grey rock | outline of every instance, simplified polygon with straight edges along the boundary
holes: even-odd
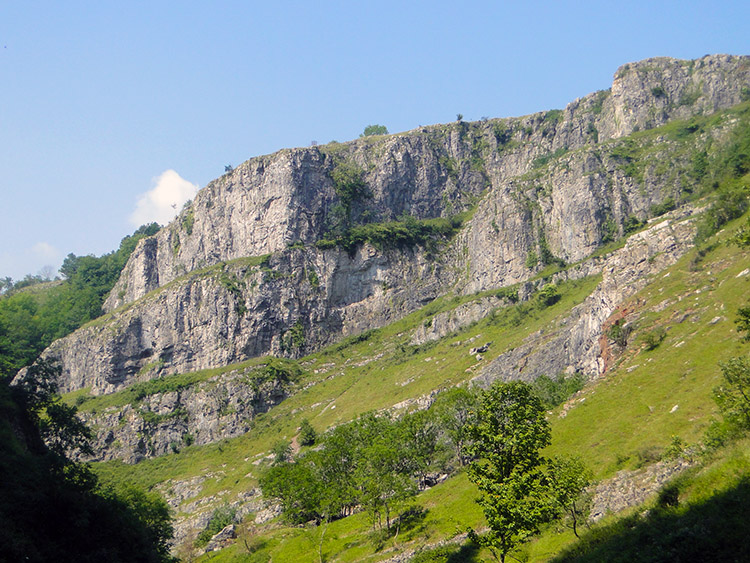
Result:
[[[228,546],[236,536],[236,526],[233,524],[229,524],[211,538],[205,548],[205,552],[216,551]]]
[[[689,461],[682,459],[670,461],[661,461],[633,471],[620,471],[612,478],[597,484],[593,489],[592,503],[589,518],[593,521],[597,521],[610,513],[615,513],[642,503],[661,488],[671,479],[694,464]]]
[[[678,214],[655,223],[648,229],[631,237],[623,247],[608,256],[587,261],[564,274],[567,278],[582,277],[598,271],[602,273],[602,280],[590,295],[556,326],[549,327],[543,332],[532,334],[518,347],[503,354],[488,364],[472,382],[486,388],[496,379],[531,381],[543,374],[553,376],[562,373],[582,373],[591,378],[601,375],[608,368],[602,350],[602,329],[605,322],[622,302],[644,287],[652,275],[671,265],[691,247],[695,231],[694,220],[680,217],[688,210],[681,210]]]
[[[693,223],[680,220],[687,207],[631,237],[625,247],[608,257],[588,258],[603,244],[605,227],[611,223],[621,237],[625,217],[647,218],[651,207],[674,195],[674,187],[655,165],[646,164],[638,181],[628,175],[612,150],[621,136],[675,119],[704,114],[736,104],[750,81],[750,58],[719,55],[691,61],[661,58],[625,65],[617,72],[611,89],[578,99],[559,112],[543,112],[524,117],[426,127],[406,133],[321,147],[284,150],[248,161],[206,186],[172,223],[138,245],[105,303],[106,315],[51,345],[44,355],[59,357],[63,366],[62,393],[87,388],[92,395],[110,394],[134,383],[168,375],[224,366],[267,354],[300,357],[344,337],[389,324],[445,294],[467,295],[517,284],[519,300],[527,299],[539,284],[531,281],[544,265],[528,263],[530,256],[546,248],[555,258],[574,264],[558,279],[602,274],[599,288],[561,324],[529,337],[522,345],[492,361],[474,365],[481,385],[497,378],[531,379],[542,373],[580,372],[595,376],[607,367],[600,340],[603,323],[620,303],[644,283],[645,277],[674,262],[689,246]],[[96,414],[90,421],[100,429],[97,438],[101,459],[116,455],[132,461],[180,447],[189,432],[200,443],[242,434],[254,414],[282,399],[286,389],[268,389],[258,395],[230,377],[207,386],[154,396],[139,404]],[[330,173],[341,161],[357,164],[373,197],[353,203],[352,215],[387,222],[408,213],[417,218],[446,217],[474,207],[472,217],[449,243],[434,248],[378,249],[366,243],[351,253],[341,249],[321,250],[315,246],[327,230],[332,208],[340,203]],[[504,300],[484,295],[449,312],[437,314],[411,337],[415,345],[439,338],[484,317]],[[658,159],[683,164],[686,157],[665,138],[659,145]],[[731,123],[712,131],[712,142],[730,133]]]

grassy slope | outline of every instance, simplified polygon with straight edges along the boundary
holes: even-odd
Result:
[[[510,307],[454,336],[449,336],[434,344],[418,347],[408,345],[413,330],[429,316],[442,310],[448,310],[472,298],[443,299],[408,317],[381,330],[373,331],[366,340],[339,344],[298,361],[305,371],[297,383],[301,390],[270,411],[256,418],[253,431],[242,437],[205,446],[189,446],[179,453],[148,460],[133,466],[113,462],[97,465],[97,472],[113,480],[129,480],[151,487],[168,479],[183,479],[207,473],[216,474],[215,482],[206,485],[202,494],[211,495],[221,490],[242,491],[255,484],[258,468],[253,462],[267,453],[276,440],[292,438],[303,418],[308,418],[319,432],[368,411],[383,409],[405,400],[464,381],[475,374],[469,370],[477,362],[467,351],[479,342],[494,341],[485,358],[486,362],[519,343],[529,334],[548,324],[585,298],[597,283],[598,277],[570,283],[562,287],[566,294],[552,307],[538,309],[525,304]],[[82,404],[81,408],[122,405],[133,394],[129,389],[102,399],[96,398]],[[516,327],[519,311],[523,311],[525,322]],[[476,336],[476,342],[465,342]]]
[[[691,269],[697,250],[691,252],[625,305],[639,317],[635,332],[615,368],[576,397],[567,415],[561,418],[559,409],[551,414],[554,441],[547,454],[569,453],[582,456],[600,479],[613,476],[618,470],[638,467],[640,460],[661,452],[676,434],[689,443],[697,443],[716,410],[710,393],[721,377],[717,361],[747,352],[750,345],[739,342],[733,321],[737,307],[747,301],[749,276],[736,276],[750,265],[750,252],[722,244],[707,254],[700,264]],[[451,537],[468,526],[481,526],[483,519],[473,500],[476,492],[463,473],[418,496],[417,503],[428,510],[424,519],[376,552],[372,541],[368,539],[369,526],[364,513],[333,523],[325,534],[324,553],[338,561],[374,561],[388,557],[398,550]],[[262,547],[251,558],[242,542],[208,558],[212,561],[265,561],[266,556],[285,561],[317,561],[315,531],[281,527],[258,535],[248,532],[248,546]],[[741,443],[721,455],[684,485],[685,508],[705,500],[713,491],[735,487],[738,475],[750,467],[747,443]],[[571,531],[554,524],[537,540],[523,548],[530,561],[545,561],[576,540]],[[658,325],[667,328],[667,336],[657,349],[646,352],[639,337]],[[612,517],[603,524],[613,526]]]
[[[552,412],[553,444],[549,453],[575,453],[584,457],[599,478],[611,477],[617,470],[632,468],[667,445],[675,433],[689,442],[697,441],[715,410],[709,392],[719,379],[717,360],[741,353],[746,347],[738,343],[732,322],[737,306],[745,300],[747,278],[735,277],[748,263],[748,253],[721,245],[707,254],[697,267],[691,268],[695,252],[659,277],[626,306],[638,312],[637,327],[627,349],[609,375],[584,391],[564,418]],[[469,339],[494,342],[485,362],[519,343],[523,338],[558,318],[589,293],[598,280],[590,278],[563,288],[564,298],[552,307],[540,310],[514,306],[453,336],[420,348],[408,345],[412,331],[436,312],[450,309],[472,298],[442,298],[393,325],[332,347],[299,361],[304,371],[299,386],[303,390],[258,419],[253,432],[237,439],[201,447],[191,446],[178,453],[128,466],[116,462],[99,465],[96,470],[106,479],[135,481],[150,487],[169,480],[209,474],[200,496],[205,497],[224,491],[231,495],[255,486],[259,468],[256,464],[279,438],[291,439],[303,417],[308,418],[319,431],[352,418],[365,411],[389,407],[398,402],[469,379],[474,359],[468,355]],[[461,527],[481,524],[481,515],[472,501],[474,491],[462,475],[419,496],[418,504],[430,508],[424,520],[399,535],[398,545],[411,541],[429,543],[456,534],[458,514]],[[367,538],[368,524],[362,514],[333,523],[328,530],[325,551],[342,561],[384,558],[393,546],[391,541],[379,554]],[[253,558],[273,554],[274,560],[315,560],[311,532],[281,527],[251,541],[266,542]],[[530,560],[543,560],[572,540],[572,535],[548,533],[528,547]],[[666,338],[655,351],[640,350],[640,337],[660,325],[668,330]],[[245,550],[242,541],[234,547],[223,551],[217,560],[228,560]],[[737,110],[747,111],[746,103]],[[111,401],[122,403],[122,396]]]

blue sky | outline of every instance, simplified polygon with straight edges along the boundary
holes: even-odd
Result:
[[[157,218],[159,196],[183,199],[223,172],[224,167],[280,148],[355,139],[367,124],[385,124],[392,133],[453,120],[459,112],[468,120],[519,115],[565,106],[570,100],[609,86],[619,65],[654,56],[697,58],[710,53],[749,54],[750,2],[500,2],[384,1],[376,2],[138,2],[47,2],[2,0],[0,6],[0,277],[19,279],[48,265],[57,268],[67,253],[100,255],[111,250],[144,219]]]

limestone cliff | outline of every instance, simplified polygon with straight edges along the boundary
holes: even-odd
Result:
[[[734,124],[727,118],[685,138],[639,134],[674,119],[705,115],[738,104],[750,91],[750,57],[708,56],[694,62],[660,58],[625,65],[618,70],[611,88],[574,101],[565,108],[522,117],[424,127],[405,133],[280,152],[250,160],[206,186],[172,223],[138,245],[106,303],[107,315],[52,345],[47,353],[61,358],[65,372],[62,391],[89,388],[93,395],[110,393],[136,381],[224,365],[267,354],[298,357],[346,335],[388,324],[446,292],[469,293],[526,281],[551,262],[575,263],[585,259],[604,243],[624,235],[629,222],[648,219],[655,205],[680,198],[696,180],[682,173],[694,152],[726,138]],[[362,244],[353,249],[319,244],[347,225],[383,223],[408,215],[417,220],[453,216],[466,210],[472,215],[451,240],[436,237],[435,243],[395,247]],[[360,191],[353,195],[339,179],[341,169],[354,176]],[[586,361],[597,362],[594,352]],[[584,338],[597,338],[596,330]]]

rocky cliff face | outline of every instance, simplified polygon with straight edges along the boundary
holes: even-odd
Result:
[[[250,160],[206,186],[174,222],[138,247],[106,304],[107,311],[137,299],[189,271],[245,256],[257,256],[280,251],[295,242],[313,243],[327,231],[331,209],[341,201],[330,174],[339,162],[346,161],[360,167],[372,196],[359,211],[374,220],[389,220],[407,213],[418,218],[445,216],[467,208],[484,189],[502,193],[508,181],[534,169],[535,159],[559,152],[601,143],[678,118],[709,113],[739,103],[750,82],[750,58],[719,55],[692,61],[658,58],[624,65],[617,71],[611,90],[598,92],[573,102],[567,108],[524,117],[429,127],[380,138],[366,138],[348,143],[287,150]],[[510,262],[519,249],[525,255],[523,241],[517,242],[516,229],[505,229],[520,220],[515,209],[502,214],[499,231],[512,233],[503,242]],[[577,245],[572,241],[568,252],[584,255],[598,242],[590,237]],[[567,198],[563,206],[574,207],[579,203]]]
[[[591,378],[603,374],[607,366],[602,351],[608,344],[604,326],[620,304],[643,288],[655,274],[673,264],[691,247],[695,231],[693,209],[685,208],[657,221],[647,229],[630,237],[624,247],[604,257],[587,260],[578,266],[556,276],[554,280],[577,279],[601,273],[602,280],[588,297],[557,324],[530,335],[521,345],[503,354],[485,366],[473,380],[475,384],[486,387],[498,379],[532,381],[542,374],[581,373]]]
[[[94,449],[96,453],[95,460],[121,459],[128,463],[134,463],[145,457],[159,456],[192,444],[200,445],[244,434],[252,428],[256,416],[267,411],[285,398],[292,384],[292,375],[281,366],[270,364],[236,369],[194,382],[169,379],[161,380],[163,387],[143,388],[123,405],[111,405],[97,410],[84,408],[80,411],[86,423],[96,430]]]
[[[111,393],[140,380],[225,365],[266,354],[299,357],[341,337],[388,324],[448,291],[466,294],[529,280],[550,262],[583,263],[589,273],[604,270],[604,280],[614,280],[570,321],[576,330],[546,344],[567,351],[559,366],[596,373],[600,355],[596,342],[604,319],[637,279],[620,280],[616,274],[621,268],[637,278],[677,255],[688,245],[687,227],[649,228],[645,255],[633,240],[614,263],[586,259],[600,246],[623,235],[629,222],[648,219],[654,206],[671,198],[676,201],[696,180],[673,171],[685,169],[694,152],[723,139],[731,130],[731,120],[720,121],[702,131],[682,137],[633,135],[675,119],[704,115],[740,102],[750,89],[750,57],[710,56],[693,62],[654,58],[619,68],[611,88],[574,101],[567,108],[524,117],[426,127],[406,133],[281,152],[250,160],[206,186],[180,216],[154,236],[140,242],[106,303],[107,315],[52,345],[47,353],[61,358],[65,372],[62,391],[87,388],[95,395]],[[389,249],[366,244],[348,250],[315,245],[348,222],[359,224],[392,221],[406,214],[417,219],[449,217],[470,209],[472,216],[451,241]],[[529,351],[513,351],[515,355],[486,368],[487,377],[516,364]],[[338,179],[344,168],[365,188],[354,198]],[[518,373],[527,378],[540,371],[527,363]],[[135,443],[128,446],[132,457],[145,450]],[[159,401],[187,400],[170,396]],[[184,430],[174,427],[174,439]],[[530,351],[542,344],[529,342]]]

